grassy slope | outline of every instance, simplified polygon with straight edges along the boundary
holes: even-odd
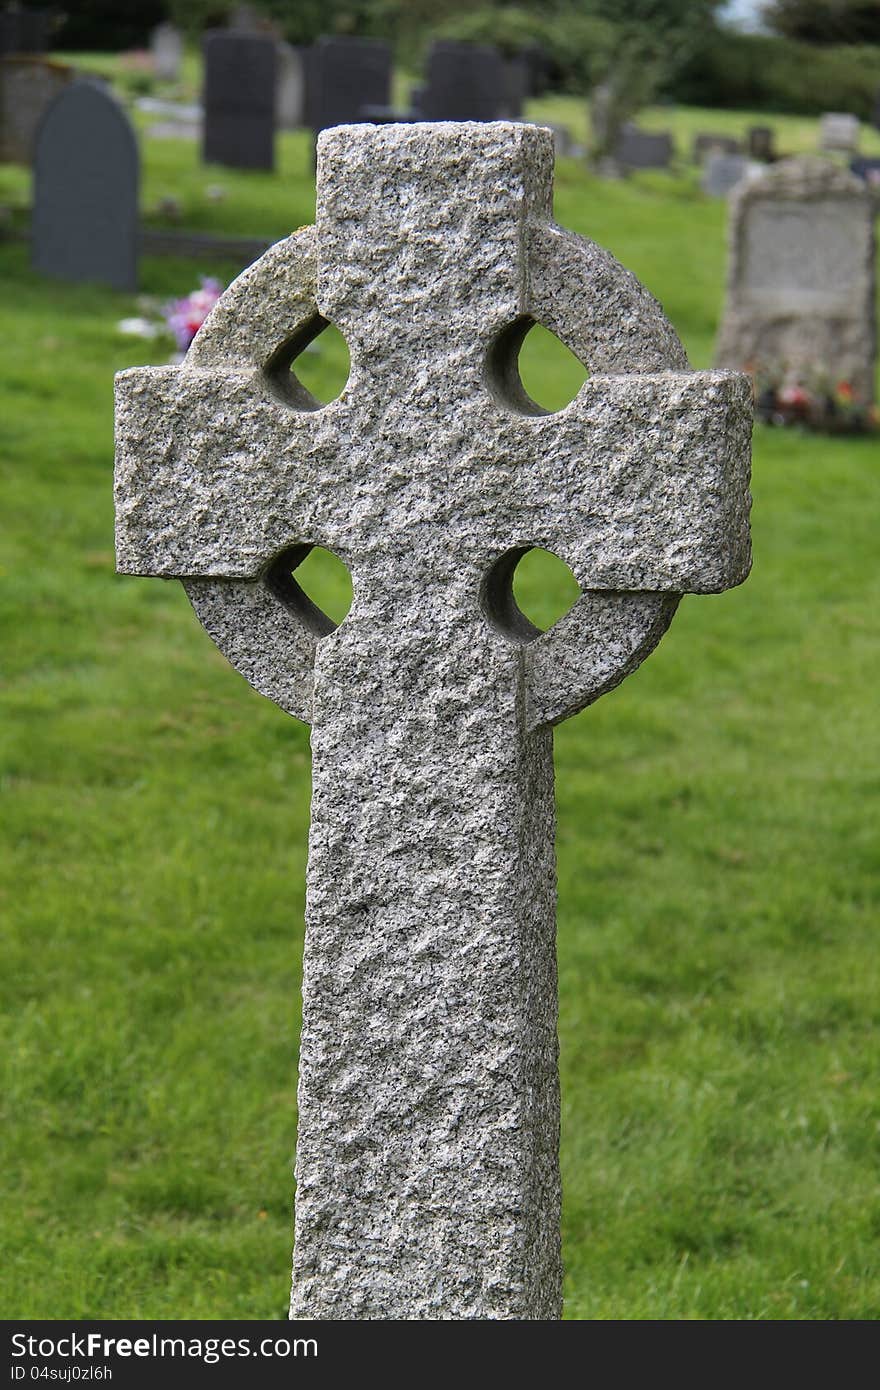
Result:
[[[281,1316],[286,1300],[295,1109],[295,1036],[309,781],[307,731],[249,690],[200,631],[178,586],[114,577],[111,550],[111,372],[146,355],[113,333],[132,301],[106,292],[45,284],[27,274],[22,248],[1,248],[0,437],[5,533],[0,582],[6,675],[3,697],[4,914],[2,1179],[5,1201],[0,1313],[7,1316]],[[718,599],[687,599],[660,649],[622,688],[558,731],[560,1018],[568,1317],[874,1317],[880,1298],[876,1237],[880,1228],[876,854],[877,516],[880,492],[876,445],[759,432],[755,452],[755,570],[746,587]],[[723,206],[695,195],[692,176],[601,185],[567,162],[558,173],[557,216],[609,246],[661,297],[698,364],[708,362],[723,276]],[[199,170],[190,147],[146,144],[146,201],[172,190],[201,225],[273,235],[310,218],[313,199],[304,140],[282,141],[282,179]],[[537,345],[525,370],[532,392],[548,406],[568,398],[578,374]],[[196,267],[157,260],[143,265],[144,289],[163,296],[194,283]],[[555,577],[536,567],[523,601],[552,614]],[[325,348],[310,364],[328,382],[339,366]],[[212,181],[230,192],[218,208],[203,199]],[[0,197],[24,187],[4,169]]]

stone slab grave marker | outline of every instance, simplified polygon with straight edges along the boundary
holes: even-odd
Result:
[[[419,89],[418,108],[420,117],[429,122],[448,121],[490,121],[520,117],[525,93],[525,67],[504,59],[495,46],[454,40],[437,40],[432,43],[428,54],[425,85]]]
[[[750,126],[747,132],[747,150],[749,157],[753,160],[764,162],[772,162],[776,159],[775,142],[775,132],[772,127],[762,126]]]
[[[741,183],[731,194],[728,236],[728,272],[726,302],[716,352],[717,363],[732,368],[755,367],[774,374],[790,375],[808,388],[833,387],[840,381],[848,382],[862,403],[873,401],[876,340],[874,278],[875,271],[874,210],[867,185],[829,161],[814,157],[781,161],[755,179]]]
[[[274,169],[277,65],[276,41],[268,36],[234,30],[213,30],[205,33],[202,41],[204,68],[203,160],[236,168],[270,170]]]
[[[53,14],[48,10],[23,9],[17,6],[9,5],[0,11],[0,56],[44,54],[47,50],[53,26]]]
[[[845,113],[824,113],[820,120],[820,149],[828,152],[855,153],[858,148],[860,133],[860,123],[858,117]]]
[[[701,164],[712,154],[738,155],[742,153],[742,144],[737,138],[725,134],[701,131],[695,135],[692,148],[692,163]]]
[[[306,87],[306,122],[315,133],[332,126],[362,121],[364,108],[389,106],[391,100],[392,54],[391,46],[383,40],[340,36],[320,38],[310,49],[305,65]]]
[[[684,592],[720,592],[748,573],[749,381],[736,373],[694,372],[659,306],[607,252],[551,223],[552,132],[532,126],[446,123],[339,127],[323,133],[318,145],[317,224],[276,245],[226,292],[180,368],[136,368],[117,377],[117,553],[120,572],[180,578],[207,632],[255,687],[312,727],[313,789],[306,912],[292,1316],[325,1319],[558,1318],[561,1309],[558,1068],[552,727],[617,685],[657,645]],[[572,405],[546,414],[525,395],[516,366],[519,344],[534,320],[554,331],[593,371]],[[569,564],[584,593],[558,625],[541,635],[517,608],[510,585],[518,559],[535,545],[553,551]],[[339,325],[351,348],[351,377],[338,399],[320,408],[290,372],[297,355],[329,321]],[[352,572],[354,601],[337,628],[300,591],[292,572],[313,545],[332,549]]]
[[[139,157],[134,132],[121,106],[102,89],[88,82],[73,82],[57,96],[45,114],[37,134],[34,161],[34,194],[31,233],[31,258],[34,269],[46,275],[74,282],[99,282],[124,291],[137,288]]]
[[[701,179],[701,189],[708,197],[726,197],[743,179],[756,176],[759,172],[745,156],[719,153],[709,155],[704,164]]]
[[[276,98],[276,127],[281,130],[297,130],[304,123],[306,78],[303,50],[281,41],[277,46],[278,72]]]
[[[165,21],[159,24],[151,31],[150,42],[155,74],[158,79],[173,82],[178,80],[183,58],[184,45],[182,32],[172,23]]]
[[[619,165],[626,169],[668,169],[675,153],[672,135],[668,132],[649,132],[641,129],[631,123],[626,123],[622,129],[613,153],[614,158]]]

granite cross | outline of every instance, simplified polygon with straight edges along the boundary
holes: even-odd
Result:
[[[121,572],[182,578],[199,618],[231,662],[263,693],[312,726],[313,790],[306,909],[292,1317],[331,1319],[557,1318],[561,1308],[552,727],[619,683],[660,640],[683,592],[717,592],[740,582],[748,571],[748,472],[751,407],[746,378],[730,372],[693,372],[660,307],[609,254],[551,222],[552,133],[529,125],[445,123],[331,128],[319,140],[317,223],[274,247],[228,289],[180,367],[132,369],[117,378],[117,548]],[[527,397],[516,368],[519,344],[534,320],[554,331],[592,372],[573,403],[552,415]],[[565,559],[584,592],[570,612],[544,635],[530,625],[513,600],[512,574],[522,553],[537,545]],[[339,325],[351,349],[351,377],[338,399],[320,408],[290,370],[298,354],[329,321]],[[336,629],[298,587],[292,572],[313,545],[332,549],[350,569],[355,597],[345,621]]]

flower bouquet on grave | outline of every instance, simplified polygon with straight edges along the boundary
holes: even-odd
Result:
[[[210,277],[201,277],[200,288],[180,299],[173,301],[164,307],[163,314],[168,327],[176,342],[180,361],[187,351],[200,327],[217,302],[222,292],[222,287],[219,281]]]
[[[199,288],[180,298],[163,304],[153,297],[141,296],[137,302],[140,315],[119,320],[117,331],[127,337],[139,337],[145,339],[169,338],[173,340],[177,350],[171,359],[172,363],[180,363],[198,331],[222,293],[220,281],[210,277],[202,277]]]
[[[799,426],[819,432],[841,434],[864,433],[880,429],[880,415],[874,406],[860,398],[850,382],[843,380],[836,381],[820,368],[794,370],[783,367],[769,368],[762,364],[749,363],[745,369],[752,377],[756,419],[772,426]]]

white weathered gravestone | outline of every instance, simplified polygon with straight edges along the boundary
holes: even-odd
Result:
[[[660,640],[683,592],[720,592],[747,575],[750,394],[747,379],[727,372],[694,373],[657,303],[605,251],[551,223],[552,133],[523,124],[440,124],[334,127],[319,138],[317,224],[276,245],[226,292],[180,368],[137,368],[117,378],[117,548],[121,572],[182,578],[201,621],[236,667],[261,691],[312,726],[313,782],[304,967],[292,1316],[329,1319],[556,1318],[561,1310],[552,727],[618,684]],[[515,364],[520,341],[533,319],[550,327],[593,372],[572,405],[544,414],[524,393]],[[533,545],[553,550],[569,564],[585,593],[564,619],[542,636],[517,609],[510,584],[517,560]],[[352,374],[339,399],[320,409],[289,370],[292,360],[330,320],[349,341]],[[334,550],[351,569],[355,598],[338,629],[300,591],[291,573],[314,544]]]
[[[873,400],[876,344],[874,210],[869,190],[859,179],[829,161],[814,157],[780,161],[756,179],[740,183],[730,197],[729,252],[726,302],[716,350],[716,362],[728,368],[748,367],[772,378],[790,378],[817,392],[846,381],[863,404]]]
[[[701,189],[709,197],[725,197],[745,178],[754,177],[762,172],[761,166],[755,166],[743,155],[718,153],[708,155],[705,161],[701,181]]]
[[[822,115],[820,122],[820,149],[829,152],[854,153],[858,150],[860,131],[860,123],[858,118],[850,114],[829,112]]]
[[[277,51],[276,125],[279,130],[294,130],[303,125],[305,117],[305,97],[306,81],[304,51],[286,43],[278,43]]]
[[[183,57],[184,45],[182,33],[171,22],[162,22],[153,29],[150,36],[150,42],[155,74],[160,80],[176,81],[179,76]]]

